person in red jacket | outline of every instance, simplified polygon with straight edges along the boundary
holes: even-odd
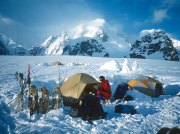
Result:
[[[111,91],[111,87],[108,80],[106,80],[104,76],[100,76],[99,79],[101,83],[100,83],[98,91],[97,89],[97,94],[102,104],[103,100],[104,101],[107,103],[110,103],[110,100],[108,99],[110,99],[112,95]]]

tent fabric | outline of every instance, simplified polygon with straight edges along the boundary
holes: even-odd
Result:
[[[162,83],[161,83],[153,78],[148,76],[142,76],[138,78],[130,81],[128,83],[129,85],[140,92],[141,92],[149,96],[153,97],[157,97],[163,94],[163,88]]]
[[[98,84],[99,83],[96,79],[89,75],[84,73],[77,73],[79,74],[75,74],[70,77],[65,81],[64,82],[61,87],[60,89],[63,96],[68,97],[70,97],[76,99],[81,99],[81,97],[82,97],[85,90],[90,90],[92,89],[93,91],[93,86]]]

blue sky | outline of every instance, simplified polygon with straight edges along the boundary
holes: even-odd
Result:
[[[48,36],[52,35],[56,35],[60,34],[63,30],[68,30],[80,23],[93,20],[97,18],[102,18],[106,20],[106,22],[116,27],[121,33],[123,35],[132,42],[137,37],[139,32],[144,29],[150,29],[154,28],[158,29],[162,29],[170,34],[175,38],[180,40],[180,0],[0,0],[0,32],[5,34],[19,44],[23,45],[27,47],[39,45],[45,41]]]

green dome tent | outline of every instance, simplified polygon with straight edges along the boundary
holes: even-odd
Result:
[[[89,75],[84,73],[77,73],[79,74],[75,74],[70,77],[65,81],[63,83],[61,87],[60,88],[63,98],[64,104],[67,105],[72,105],[76,103],[78,103],[78,101],[82,99],[85,94],[90,91],[94,92],[95,94],[96,92],[96,88],[95,90],[94,85],[97,85],[99,83],[96,79]]]

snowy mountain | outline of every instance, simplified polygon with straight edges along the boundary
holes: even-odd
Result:
[[[0,55],[25,55],[27,54],[27,50],[25,49],[21,46],[16,44],[13,40],[9,38],[5,35],[1,33],[0,34]]]
[[[67,55],[86,55],[90,56],[111,57],[128,57],[128,55],[130,48],[130,43],[127,42],[123,37],[119,36],[116,30],[111,26],[104,21],[106,20],[100,19],[96,19],[96,20],[83,24],[81,24],[72,29],[71,31],[67,32],[63,32],[61,35],[57,36],[52,36],[47,39],[42,45],[43,48],[44,46],[45,54],[46,55],[56,55],[60,54]]]
[[[44,55],[60,55],[62,54],[65,43],[68,41],[68,34],[66,32],[62,32],[61,35],[57,36],[50,36],[41,46],[44,50]]]
[[[175,61],[179,61],[179,56],[177,51],[173,45],[173,42],[164,31],[160,30],[153,29],[151,30],[144,30],[140,32],[140,39],[138,40],[133,44],[132,45],[130,55],[131,58],[139,58],[156,59],[161,59]]]

